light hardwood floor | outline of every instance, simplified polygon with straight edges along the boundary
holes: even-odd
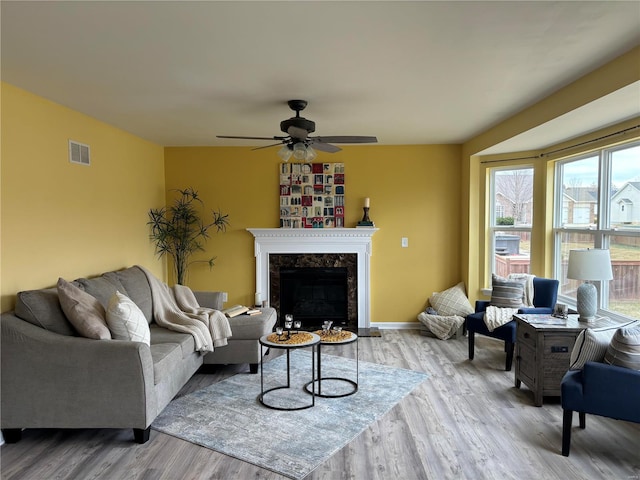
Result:
[[[418,330],[384,330],[381,338],[360,338],[360,360],[427,372],[430,377],[382,418],[314,471],[306,480],[363,479],[407,480],[416,479],[537,479],[607,479],[640,480],[640,425],[587,415],[587,428],[580,431],[575,418],[570,458],[560,455],[562,411],[557,398],[545,398],[544,407],[534,407],[532,393],[525,387],[515,389],[513,372],[505,372],[502,344],[480,336],[476,341],[476,355],[473,362],[467,360],[467,338],[444,341],[419,335]],[[0,447],[0,471],[2,479],[108,479],[154,480],[159,479],[283,479],[280,475],[152,430],[150,441],[144,445],[133,444],[131,430],[92,430],[25,430],[21,442]],[[212,373],[196,374],[182,390],[181,395],[219,381],[236,373],[248,374],[245,367],[222,367]],[[265,445],[269,441],[265,431]]]

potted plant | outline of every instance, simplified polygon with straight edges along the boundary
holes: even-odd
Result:
[[[191,263],[200,262],[206,262],[212,269],[216,256],[205,260],[190,261],[192,254],[199,251],[204,251],[204,244],[209,237],[209,229],[215,228],[216,232],[225,231],[229,223],[227,214],[223,214],[219,211],[212,210],[210,218],[204,219],[199,212],[205,207],[197,191],[191,188],[173,190],[179,193],[172,206],[149,210],[151,234],[150,237],[156,245],[156,253],[161,257],[166,254],[172,258],[175,277],[178,284],[184,284],[188,267]]]

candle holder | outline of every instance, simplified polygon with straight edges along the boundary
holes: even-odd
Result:
[[[294,321],[293,314],[286,314],[284,320],[284,327],[280,326],[276,326],[276,332],[278,336],[278,340],[286,340],[290,339],[292,334],[299,334],[302,327],[302,323],[299,319]]]
[[[331,327],[333,323],[332,321],[324,321],[322,327],[323,335],[329,335],[331,332]]]
[[[361,221],[359,221],[357,225],[360,226],[372,227],[375,226],[373,220],[372,222],[369,216],[369,210],[370,208],[365,206],[364,208],[363,206],[363,217]]]

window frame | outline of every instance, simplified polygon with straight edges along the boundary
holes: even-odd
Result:
[[[487,285],[491,286],[491,281],[492,275],[496,270],[495,252],[496,248],[496,233],[499,231],[519,233],[523,232],[529,234],[530,241],[529,256],[529,268],[531,268],[531,253],[533,250],[533,217],[535,210],[533,189],[535,180],[536,170],[533,164],[521,164],[505,166],[488,167],[487,171],[489,175],[489,186],[488,193],[489,207],[488,244],[489,248],[487,249],[490,268],[487,269],[487,277],[485,280]],[[497,216],[496,199],[497,194],[496,187],[496,173],[506,171],[514,171],[517,170],[531,170],[531,222],[527,225],[518,225],[514,214],[514,225],[496,225]]]
[[[562,283],[563,279],[562,264],[562,234],[585,234],[593,236],[594,248],[610,249],[611,237],[620,236],[640,237],[640,229],[625,229],[611,226],[612,209],[611,194],[613,163],[613,156],[615,152],[640,146],[640,141],[635,140],[613,146],[605,146],[593,151],[585,152],[561,159],[556,162],[554,168],[553,197],[554,201],[553,216],[553,269],[554,277]],[[595,227],[589,224],[567,227],[562,224],[564,208],[563,198],[564,194],[563,169],[565,165],[595,156],[598,158],[597,165],[598,171],[597,189],[598,187],[596,222]],[[598,315],[605,315],[620,320],[628,320],[633,318],[609,309],[610,282],[593,281],[597,290],[598,300]],[[574,298],[558,291],[558,301],[575,307],[576,302]]]

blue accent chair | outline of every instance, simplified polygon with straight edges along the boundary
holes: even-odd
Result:
[[[640,371],[598,362],[587,362],[582,370],[570,370],[564,376],[561,382],[561,404],[563,409],[562,456],[569,456],[570,448],[572,419],[574,410],[579,413],[579,425],[583,430],[586,426],[585,417],[587,413],[631,422],[640,423]]]
[[[475,333],[505,341],[505,349],[506,355],[505,370],[510,372],[512,365],[516,336],[516,322],[513,320],[495,329],[491,333],[488,329],[484,321],[484,313],[490,301],[477,300],[475,306],[475,313],[468,315],[465,320],[465,328],[468,334],[468,339],[469,359],[473,360],[474,356],[475,342]],[[552,313],[556,303],[559,283],[558,280],[535,277],[533,281],[534,296],[533,301],[534,307],[528,307],[520,308],[518,312],[528,314],[548,314]]]

